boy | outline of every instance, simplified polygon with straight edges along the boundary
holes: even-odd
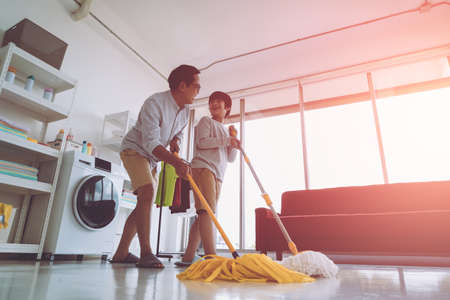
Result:
[[[216,91],[209,96],[209,109],[212,117],[203,117],[199,122],[195,129],[194,144],[194,157],[191,163],[192,173],[193,178],[203,195],[206,199],[213,212],[215,212],[227,163],[235,160],[237,152],[236,150],[239,146],[239,140],[234,137],[230,137],[227,131],[223,125],[225,118],[229,116],[232,104],[230,96],[222,92]],[[178,266],[189,266],[193,261],[197,249],[201,241],[206,255],[215,255],[216,251],[215,234],[214,234],[212,221],[199,199],[195,195],[195,205],[197,213],[197,217],[190,229],[189,240],[187,248],[182,260],[175,263]]]
[[[135,126],[127,133],[122,142],[120,156],[131,180],[134,191],[137,196],[137,205],[127,219],[118,248],[110,262],[135,263],[139,267],[162,268],[164,267],[160,260],[153,254],[150,245],[151,210],[154,199],[156,180],[156,170],[157,162],[162,160],[174,166],[178,175],[184,178],[190,171],[190,165],[172,154],[179,151],[179,141],[181,141],[182,133],[187,124],[189,115],[189,107],[200,90],[198,71],[194,66],[182,65],[172,71],[168,79],[170,90],[152,95],[146,100],[141,109]],[[137,232],[140,246],[140,259],[129,252],[129,245]],[[172,153],[165,149],[169,145]]]

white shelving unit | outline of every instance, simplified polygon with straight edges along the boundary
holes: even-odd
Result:
[[[35,167],[39,167],[39,176],[38,181],[29,180],[0,174],[0,193],[10,193],[20,195],[22,200],[14,237],[14,243],[0,243],[0,253],[35,253],[38,260],[41,258],[55,191],[65,144],[65,137],[61,150],[54,149],[5,132],[0,132],[0,149],[4,153],[13,152],[24,157]],[[77,81],[11,43],[0,49],[0,106],[6,102],[13,107],[27,118],[37,120],[42,122],[39,141],[43,143],[47,131],[48,123],[68,118],[75,96]],[[55,95],[65,91],[72,90],[72,102],[65,108],[54,102],[55,98],[51,101],[44,99],[37,93],[27,91],[17,84],[4,81],[9,65],[17,69],[17,79],[23,81],[25,77],[32,74],[35,78],[35,85],[42,89],[46,87],[53,88]],[[36,241],[24,241],[23,237],[25,228],[33,225],[27,223],[28,211],[36,200],[41,205],[46,206],[40,237],[36,237]]]
[[[120,200],[119,206],[125,208],[133,210],[135,208],[136,204],[132,203],[131,203],[127,201]]]
[[[37,195],[42,194],[50,194],[52,191],[52,185],[47,183],[25,179],[15,177],[3,174],[0,174],[0,190],[7,192],[11,192],[21,194]]]
[[[119,152],[120,150],[121,143],[122,139],[123,138],[118,136],[114,136],[107,139],[102,140],[102,146],[106,147],[110,149],[115,152]]]
[[[58,150],[49,147],[34,143],[25,139],[4,132],[0,132],[0,146],[5,145],[15,149],[25,149],[34,152],[38,153],[41,159],[53,159],[58,158],[59,152]]]
[[[119,207],[130,210],[132,210],[135,208],[136,204],[123,198],[123,194],[122,192],[119,203]],[[122,175],[124,179],[124,188],[131,189],[131,181],[129,178],[129,176],[124,168],[123,169]]]
[[[106,147],[110,149],[115,152],[119,152],[121,143],[123,137],[137,121],[137,117],[133,115],[130,111],[121,112],[105,115],[104,120],[102,134],[102,146]]]
[[[30,92],[27,91],[19,87],[7,82],[4,82],[0,93],[0,97],[5,101],[5,100],[16,105],[18,105],[29,111],[36,113],[37,117],[40,121],[48,122],[57,121],[68,117],[68,112],[64,110],[57,105],[53,103],[38,97]]]

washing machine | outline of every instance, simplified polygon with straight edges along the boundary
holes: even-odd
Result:
[[[44,256],[53,259],[54,255],[78,255],[78,259],[84,255],[101,255],[103,259],[114,250],[113,241],[117,228],[117,217],[119,210],[119,201],[124,181],[122,167],[105,160],[76,151],[69,151],[64,154],[58,184],[56,190],[44,248]]]

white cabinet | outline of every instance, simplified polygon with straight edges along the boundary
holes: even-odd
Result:
[[[130,111],[121,112],[105,115],[102,133],[102,146],[106,147],[116,152],[119,152],[122,139],[125,135],[137,121],[137,117],[133,115]]]
[[[48,146],[31,141],[3,130],[0,134],[0,159],[28,165],[40,170],[37,180],[24,179],[0,173],[0,201],[8,203],[3,199],[12,198],[19,199],[14,226],[14,234],[13,241],[9,243],[5,242],[0,243],[0,253],[35,253],[40,260],[41,257],[58,177],[66,138],[60,150],[54,149]],[[48,123],[64,119],[68,117],[74,101],[77,82],[53,67],[10,43],[10,44],[0,49],[0,107],[8,107],[8,109],[0,109],[0,117],[8,118],[7,113],[12,109],[15,115],[19,115],[25,119],[37,120],[41,122],[40,136],[36,139],[43,143],[47,131]],[[45,206],[44,213],[38,229],[27,221],[28,212],[34,206]],[[30,91],[24,90],[25,78],[32,74],[35,79],[34,88]],[[9,67],[15,68],[17,72],[14,82],[4,81]],[[69,103],[58,103],[57,95],[63,93],[71,93]],[[43,92],[45,88],[52,88],[56,96],[49,100],[43,98]],[[27,229],[35,234],[27,236]]]
[[[113,151],[118,153],[120,150],[120,146],[123,138],[137,121],[137,117],[133,113],[129,111],[125,111],[116,113],[105,115],[104,120],[102,134],[102,146],[106,147]],[[131,193],[131,183],[125,170],[123,170],[123,175],[125,179],[124,184],[124,191],[121,198],[120,205],[122,207],[130,209],[134,209],[136,202],[136,196]]]

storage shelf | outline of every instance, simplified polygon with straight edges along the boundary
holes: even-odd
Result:
[[[0,145],[3,144],[9,145],[14,148],[25,149],[31,151],[36,152],[40,154],[42,158],[50,159],[54,159],[58,158],[59,151],[50,147],[34,143],[27,140],[5,132],[0,132]]]
[[[29,244],[9,243],[0,243],[0,253],[38,253],[39,245],[37,244]]]
[[[117,137],[114,137],[107,139],[103,141],[102,145],[109,148],[114,151],[117,152],[121,151],[120,150],[122,139],[123,138]]]
[[[77,81],[69,77],[57,69],[25,51],[11,43],[5,47],[10,49],[12,54],[10,65],[14,67],[19,71],[28,75],[33,75],[36,79],[38,81],[42,83],[46,86],[54,89],[55,93],[57,93],[74,88]]]
[[[112,124],[122,129],[126,128],[128,121],[129,118],[131,126],[135,125],[137,118],[130,113],[129,111],[124,111],[126,112],[122,112],[110,114],[105,116],[104,121]]]
[[[131,203],[127,201],[120,200],[119,203],[119,207],[127,208],[129,209],[133,209],[135,208],[136,204]]]
[[[4,47],[0,48],[0,95],[0,108],[8,106],[19,113],[26,119],[42,121],[41,133],[39,139],[43,139],[46,135],[48,123],[68,118],[75,99],[77,81],[67,76],[52,66],[10,43]],[[42,182],[11,176],[4,174],[0,174],[0,193],[12,193],[20,195],[24,195],[18,220],[14,220],[15,236],[14,241],[29,241],[33,244],[13,243],[0,243],[0,253],[37,253],[37,260],[41,257],[49,220],[62,159],[61,151],[53,148],[31,142],[20,137],[6,132],[0,132],[0,146],[3,151],[12,151],[19,156],[31,156],[33,165],[38,164],[43,160],[51,160],[48,171],[45,166],[41,174],[42,178],[52,178],[50,183]],[[56,103],[42,98],[42,91],[46,88],[52,88],[56,94],[73,89],[72,102],[67,107],[61,102]],[[35,79],[34,93],[27,91],[21,86],[5,81],[5,75],[9,67],[14,67],[17,71],[16,77],[20,83],[28,76],[33,75]],[[42,202],[42,207],[33,205],[33,200],[46,199],[47,203]],[[41,225],[41,231],[34,226],[35,222]],[[65,144],[66,136],[64,136],[62,150]],[[63,98],[70,95],[64,93]]]
[[[119,131],[121,135],[126,135],[130,128],[136,124],[137,118],[129,111],[123,111],[125,112],[114,113],[107,115],[105,115],[104,119],[102,135],[102,146],[110,149],[115,152],[119,152],[121,144],[123,137],[119,137],[117,133]]]
[[[108,122],[113,125],[119,128],[125,128],[127,123],[127,117],[125,116],[121,113],[113,113],[115,114],[111,114],[104,117],[105,122]]]
[[[47,194],[51,192],[52,187],[50,184],[32,180],[26,179],[21,178],[4,174],[0,174],[0,190],[20,194],[29,194],[34,195],[43,194]]]
[[[0,94],[0,99],[3,101],[7,101],[10,103],[15,104],[24,108],[36,114],[35,117],[41,121],[50,122],[64,119],[68,117],[68,112],[64,111],[62,108],[47,100],[38,97],[29,92],[24,89],[7,82],[4,82],[2,86],[0,86],[1,89]]]

